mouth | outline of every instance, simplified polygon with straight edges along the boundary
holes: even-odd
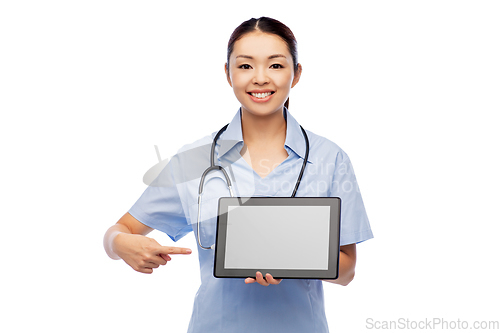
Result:
[[[270,91],[266,92],[251,92],[247,93],[254,97],[258,99],[264,99],[273,94],[274,94],[274,91]]]

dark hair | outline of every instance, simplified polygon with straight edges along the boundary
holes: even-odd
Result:
[[[287,45],[289,51],[292,56],[294,68],[294,72],[298,70],[298,61],[297,42],[291,30],[285,25],[279,21],[268,17],[261,17],[257,19],[252,18],[244,22],[234,30],[228,42],[227,57],[228,72],[229,70],[229,60],[233,50],[235,42],[241,38],[246,34],[256,31],[260,31],[266,33],[276,35],[282,39]],[[289,100],[288,98],[285,103],[285,107],[288,108]]]

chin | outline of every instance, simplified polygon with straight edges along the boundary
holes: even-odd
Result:
[[[277,112],[281,112],[283,109],[283,105],[279,106],[281,107],[275,108],[265,108],[267,109],[259,108],[250,108],[243,106],[242,105],[242,110],[245,112],[247,112],[257,116],[268,116],[273,114]]]
[[[277,104],[270,105],[260,104],[262,105],[243,104],[242,102],[241,106],[242,110],[243,110],[252,114],[261,116],[265,116],[273,114],[276,112],[282,112],[284,105],[284,101],[282,104],[276,105]]]

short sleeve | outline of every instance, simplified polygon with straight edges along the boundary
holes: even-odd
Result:
[[[172,163],[168,163],[158,176],[148,187],[129,211],[130,214],[142,223],[150,227],[166,233],[173,241],[177,241],[192,230],[191,225],[187,222],[186,215],[183,208],[182,203],[172,169]]]
[[[340,151],[337,156],[335,165],[335,169],[333,177],[332,192],[332,197],[341,197],[341,223],[340,246],[345,245],[362,242],[369,239],[373,238],[373,236],[362,198],[350,159],[345,152]]]

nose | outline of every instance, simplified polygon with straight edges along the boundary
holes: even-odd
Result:
[[[259,68],[254,72],[255,74],[253,79],[253,83],[259,85],[263,85],[269,83],[269,78],[265,69],[266,68]]]

